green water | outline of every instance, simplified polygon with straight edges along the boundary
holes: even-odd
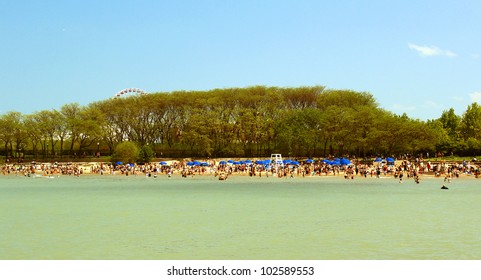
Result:
[[[297,178],[293,179],[232,177],[227,181],[218,181],[213,177],[179,178],[112,177],[105,176],[45,178],[5,177],[0,178],[0,259],[201,259],[205,260],[220,259],[424,259],[481,259],[481,181],[470,178],[452,181],[447,191],[440,190],[442,179],[425,179],[418,185],[411,181],[400,184],[394,179],[357,178],[350,181],[340,178]]]

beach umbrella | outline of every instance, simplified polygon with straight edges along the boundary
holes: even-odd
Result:
[[[288,159],[287,159],[283,160],[284,165],[285,164],[288,164],[292,162],[292,160]]]
[[[136,165],[132,163],[128,165],[132,166],[130,167],[134,167]]]
[[[160,162],[161,165],[166,165],[168,164],[164,161]]]
[[[231,164],[235,163],[234,162],[234,160],[228,160],[227,162]]]
[[[337,158],[336,158],[329,164],[334,165],[341,165],[341,159]]]
[[[223,160],[218,163],[221,165],[226,165],[227,163],[227,162]]]
[[[314,160],[312,159],[308,159],[304,162],[309,163],[314,163]]]
[[[297,166],[301,164],[297,161],[292,161],[288,164],[293,165],[297,165]]]
[[[240,165],[241,163],[242,162],[236,161],[232,163],[235,165]]]
[[[374,162],[382,162],[382,159],[378,157],[378,158],[375,159]]]
[[[119,161],[114,164],[118,165],[122,165],[124,163]]]
[[[194,161],[193,164],[195,166],[199,166],[202,164],[198,161]]]
[[[269,159],[265,159],[264,161],[264,165],[270,165],[271,164],[271,160]]]
[[[245,160],[245,163],[250,164],[248,163],[252,163],[252,161],[248,159],[249,160]]]
[[[202,162],[200,165],[205,167],[210,165],[206,162]]]
[[[270,159],[267,159],[263,160],[259,160],[260,163],[258,164],[261,164],[265,166],[266,168],[270,165],[271,161]]]
[[[349,165],[351,163],[349,159],[345,158],[344,158],[340,160],[341,165]]]
[[[321,162],[326,164],[330,164],[330,161],[328,159],[324,159],[322,160],[321,161]]]
[[[194,164],[194,162],[187,162],[187,164],[185,165],[189,166],[193,166]]]
[[[393,158],[388,157],[386,160],[389,165],[394,165],[395,161]]]

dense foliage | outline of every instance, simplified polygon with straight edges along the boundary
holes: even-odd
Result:
[[[481,153],[481,107],[476,103],[471,104],[462,116],[457,116],[452,109],[445,111],[439,119],[427,121],[414,120],[405,115],[399,116],[380,108],[370,93],[347,90],[327,90],[322,86],[290,88],[256,86],[247,88],[234,88],[205,91],[158,93],[105,100],[82,106],[76,103],[63,105],[59,110],[43,111],[25,115],[15,111],[0,115],[0,150],[6,159],[28,157],[34,159],[91,156],[99,152],[103,155],[111,155],[120,143],[130,141],[142,148],[142,161],[154,157],[265,157],[277,152],[289,157],[324,157],[330,155],[348,155],[362,157],[381,154],[387,155],[439,153],[463,155],[475,155]]]

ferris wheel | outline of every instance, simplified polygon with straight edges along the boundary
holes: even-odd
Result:
[[[118,92],[114,95],[114,98],[118,98],[122,96],[122,95],[129,94],[135,94],[142,95],[146,94],[146,92],[140,89],[136,88],[128,88],[123,90],[122,90]]]

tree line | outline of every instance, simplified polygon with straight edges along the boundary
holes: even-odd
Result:
[[[328,89],[320,86],[288,88],[255,86],[246,88],[217,89],[206,91],[190,91],[162,92],[97,101],[85,106],[74,103],[64,105],[59,109],[38,111],[31,114],[9,112],[0,116],[0,151],[6,159],[27,157],[34,159],[53,158],[57,159],[97,155],[112,155],[118,144],[129,141],[136,144],[139,148],[153,152],[158,157],[265,157],[273,153],[279,153],[291,157],[319,157],[347,155],[361,157],[376,155],[389,155],[438,153],[473,156],[481,153],[481,107],[476,103],[471,104],[461,116],[456,115],[453,109],[445,110],[439,119],[424,121],[409,118],[406,114],[398,115],[381,108],[371,93]]]

